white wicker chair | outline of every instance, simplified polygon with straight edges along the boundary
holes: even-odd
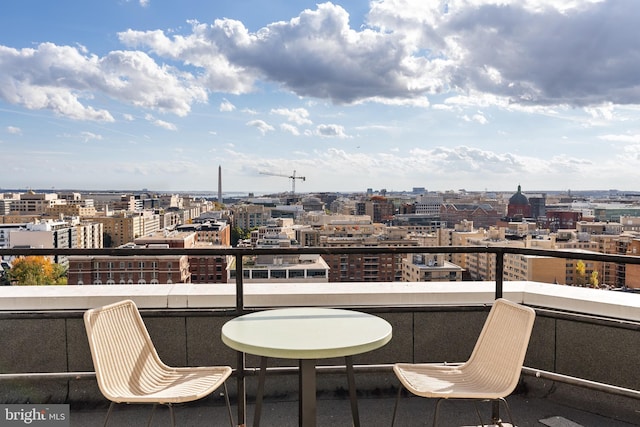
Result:
[[[233,370],[229,366],[211,367],[170,367],[163,363],[159,357],[140,314],[134,302],[130,300],[124,300],[116,303],[89,310],[84,315],[84,321],[98,384],[102,393],[111,403],[104,423],[105,427],[116,403],[148,403],[154,405],[149,419],[150,425],[156,405],[161,404],[169,407],[172,425],[175,426],[175,418],[172,405],[176,403],[190,402],[203,398],[223,386],[231,427],[233,420],[225,382]]]
[[[493,400],[501,402],[506,406],[512,425],[513,419],[505,397],[512,393],[519,380],[535,318],[535,310],[503,299],[497,299],[492,307],[470,357],[465,363],[451,365],[433,364],[416,364],[398,363],[394,365],[394,372],[401,383],[393,413],[392,426],[394,425],[399,400],[403,386],[411,393],[418,396],[438,399],[434,414],[433,425],[437,426],[439,406],[443,399]]]

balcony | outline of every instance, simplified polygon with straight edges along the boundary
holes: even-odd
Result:
[[[362,426],[389,425],[398,383],[389,369],[394,362],[453,362],[467,359],[491,303],[498,295],[536,308],[537,317],[519,389],[508,398],[519,426],[561,425],[563,418],[584,426],[640,426],[640,294],[617,292],[530,282],[422,282],[310,283],[243,283],[241,270],[235,284],[71,286],[51,287],[4,287],[0,293],[0,340],[4,344],[0,349],[0,403],[70,403],[72,426],[101,424],[108,408],[96,385],[81,315],[86,309],[129,297],[137,301],[160,355],[170,365],[230,364],[237,372],[228,384],[236,419],[245,419],[250,426],[259,360],[249,355],[243,360],[220,342],[220,328],[229,319],[241,313],[280,306],[326,306],[357,309],[381,316],[393,325],[393,340],[381,349],[354,357]],[[262,426],[297,425],[297,371],[291,362],[272,360],[268,369]],[[343,360],[328,359],[318,369],[318,426],[350,425],[350,414]],[[223,400],[218,394],[198,403],[181,406],[176,410],[178,424],[198,426],[215,417],[225,420]],[[407,396],[400,401],[398,426],[430,424],[433,401]],[[442,425],[474,425],[478,423],[470,402],[448,402],[442,409]],[[150,408],[120,405],[114,414],[113,425],[136,425],[144,423]],[[117,250],[0,250],[0,254],[39,255],[60,252],[118,254]],[[639,264],[638,258],[598,255],[601,261]],[[495,248],[472,248],[496,255],[497,277],[502,277],[500,259],[506,254]],[[432,252],[467,251],[471,248],[423,248]],[[156,425],[166,425],[167,419],[161,411],[154,417]],[[252,255],[256,250],[229,250],[235,256]],[[198,251],[198,256],[219,255],[221,250]],[[395,251],[417,252],[416,248],[390,248]],[[332,252],[356,252],[356,248],[339,248]],[[595,255],[575,254],[576,260]],[[561,252],[563,258],[573,257],[571,253]],[[492,408],[485,408],[482,414],[488,416]]]

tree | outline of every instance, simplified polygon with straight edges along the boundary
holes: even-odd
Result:
[[[586,266],[584,262],[580,260],[576,263],[576,272],[575,285],[583,287],[586,283]]]
[[[591,287],[596,288],[598,288],[599,284],[598,275],[598,271],[595,270],[591,273],[589,281]]]
[[[231,245],[233,246],[237,246],[237,245],[240,240],[247,239],[251,237],[251,230],[246,230],[237,226],[231,229]]]
[[[0,270],[0,286],[6,286],[10,285],[10,283],[7,272],[4,270]]]
[[[65,270],[61,265],[53,263],[50,259],[42,256],[27,256],[18,258],[14,260],[8,274],[9,279],[12,284],[20,286],[64,285],[68,284],[65,275]]]

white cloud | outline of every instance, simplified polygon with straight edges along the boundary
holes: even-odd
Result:
[[[162,30],[148,31],[138,31],[130,29],[118,34],[120,41],[127,46],[135,48],[148,47],[156,55],[187,63],[205,70],[200,79],[201,83],[213,91],[236,94],[247,93],[252,90],[254,81],[257,77],[255,72],[241,65],[235,64],[220,50],[229,42],[225,39],[228,35],[242,39],[250,36],[238,21],[226,20],[217,20],[212,28],[192,20],[192,33],[186,36],[176,35],[172,38],[167,37]],[[214,32],[213,28],[217,28],[219,33]]]
[[[220,103],[219,110],[219,111],[224,112],[231,112],[235,110],[237,108],[231,102],[225,99]]]
[[[103,139],[102,135],[96,134],[91,132],[85,131],[86,132],[81,132],[81,136],[83,139],[85,143],[90,141],[91,140],[101,140]]]
[[[139,161],[128,163],[125,162],[115,165],[114,169],[117,174],[131,175],[136,176],[150,176],[167,175],[170,177],[181,174],[191,174],[199,168],[193,162],[182,160],[171,159],[163,162],[159,161]]]
[[[599,139],[615,142],[621,142],[635,144],[640,144],[640,134],[609,134],[607,135],[603,135],[599,136]]]
[[[108,110],[90,105],[99,93],[113,99],[139,107],[169,112],[183,116],[189,112],[192,102],[206,102],[206,90],[196,84],[192,76],[172,68],[158,65],[146,53],[130,51],[113,51],[101,58],[94,55],[86,55],[79,47],[59,46],[52,43],[43,43],[34,48],[16,49],[0,46],[0,61],[2,68],[0,75],[0,99],[30,109],[46,109],[73,119],[113,122],[114,118]]]
[[[252,33],[239,20],[219,19],[208,25],[192,20],[190,31],[185,34],[159,30],[141,31],[132,29],[119,33],[119,40],[131,50],[114,50],[102,56],[90,54],[85,46],[58,46],[50,42],[20,50],[0,45],[0,99],[30,109],[47,109],[64,116],[81,120],[114,121],[110,112],[96,101],[103,96],[142,108],[186,116],[194,103],[206,102],[210,92],[241,94],[253,92],[259,82],[271,82],[300,96],[331,100],[336,103],[376,102],[391,105],[429,106],[428,96],[438,94],[492,96],[494,101],[509,105],[574,105],[597,108],[597,114],[607,119],[607,105],[640,103],[640,49],[635,41],[635,23],[640,14],[634,0],[601,1],[597,0],[451,0],[447,3],[404,0],[381,0],[373,2],[364,27],[352,29],[347,11],[339,5],[324,2],[287,21],[274,22]],[[310,124],[308,116],[288,117],[296,125]],[[224,112],[231,107],[226,100],[220,105]],[[186,66],[182,71],[168,62]],[[149,6],[148,0],[138,0],[142,6]]]
[[[177,131],[177,127],[175,124],[161,120],[155,120],[153,123],[157,126],[165,129],[173,131]]]
[[[247,126],[255,127],[256,128],[260,131],[262,135],[264,135],[268,132],[276,130],[275,129],[275,128],[264,121],[262,120],[253,120],[246,123]]]
[[[18,127],[12,126],[8,126],[6,129],[8,133],[16,135],[20,135],[22,134],[22,130]]]
[[[270,113],[284,116],[287,120],[297,125],[309,125],[313,123],[309,118],[309,113],[307,109],[303,108],[290,109],[284,108],[280,108],[278,109],[272,109]]]
[[[350,137],[346,134],[343,126],[334,124],[323,124],[316,127],[315,134],[322,137],[333,138],[347,138]]]
[[[129,31],[120,33],[121,41],[131,47],[147,46],[155,54],[198,66],[205,70],[204,82],[210,90],[237,93],[246,93],[252,90],[258,77],[278,83],[299,95],[330,99],[338,103],[348,103],[369,99],[399,100],[423,97],[424,91],[443,90],[447,82],[437,70],[441,70],[448,61],[441,59],[431,59],[411,55],[412,46],[406,45],[403,35],[366,29],[357,31],[350,28],[348,13],[340,6],[324,2],[315,10],[305,10],[296,18],[271,24],[251,34],[240,21],[220,19],[209,25],[193,22],[191,35],[167,37],[162,31]]]
[[[482,113],[478,112],[478,113],[471,115],[473,116],[464,115],[463,118],[466,121],[471,122],[475,122],[483,125],[488,123],[487,119]]]
[[[151,114],[147,114],[145,117],[146,120],[154,124],[155,126],[160,127],[167,130],[173,131],[177,131],[177,126],[173,123],[168,122],[163,120],[157,119],[153,116]]]
[[[287,123],[284,123],[280,125],[280,127],[282,130],[295,136],[299,136],[300,134],[300,132],[297,127]]]

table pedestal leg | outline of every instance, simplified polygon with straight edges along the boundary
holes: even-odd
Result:
[[[256,404],[254,413],[253,427],[259,427],[260,422],[262,405],[263,401],[265,379],[267,367],[267,362],[268,358],[262,355],[260,365],[260,370],[258,380],[258,385],[256,397]]]
[[[353,423],[353,427],[360,427],[359,418],[356,390],[354,373],[352,357],[347,355],[345,358],[350,398]]]
[[[245,427],[246,409],[246,405],[245,372],[246,367],[245,364],[245,353],[237,351],[237,396],[238,424],[239,427]]]
[[[300,395],[299,402],[299,427],[316,427],[316,376],[315,367],[316,361],[313,359],[300,359],[299,388]]]

